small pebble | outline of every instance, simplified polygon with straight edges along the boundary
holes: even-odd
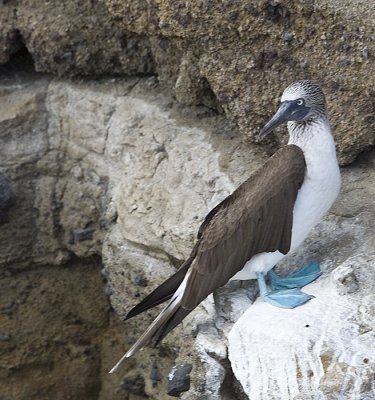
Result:
[[[147,287],[148,283],[147,279],[144,276],[138,275],[136,276],[135,276],[133,280],[134,284],[143,287]]]
[[[11,337],[10,335],[6,334],[0,333],[0,342],[3,342],[10,341]]]
[[[73,235],[74,242],[79,242],[83,241],[92,240],[94,231],[92,228],[87,228],[83,229],[74,229],[72,233]]]
[[[139,376],[125,378],[122,382],[121,384],[121,388],[126,391],[135,395],[137,395],[144,398],[146,397],[145,390],[145,383],[144,379],[141,375],[137,375]]]
[[[344,58],[343,56],[342,63],[347,66],[348,65],[350,65],[351,61],[349,57],[345,56]]]
[[[293,40],[294,36],[295,35],[291,32],[283,32],[281,37],[282,37],[283,40],[287,42],[291,42]]]
[[[159,369],[156,364],[154,364],[150,374],[150,378],[153,387],[156,387],[158,383],[162,380],[162,376]]]
[[[168,383],[167,392],[169,396],[178,397],[181,393],[190,390],[190,373],[192,369],[192,364],[178,364],[173,367],[168,375]]]
[[[369,57],[369,53],[368,48],[366,45],[361,51],[362,58],[363,57],[366,61]]]

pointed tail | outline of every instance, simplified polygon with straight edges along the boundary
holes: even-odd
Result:
[[[145,347],[145,346],[150,345],[154,347],[176,326],[193,310],[187,310],[181,307],[181,302],[186,284],[187,277],[186,277],[168,304],[138,340],[109,372],[110,373],[114,373],[119,368],[123,361],[132,356],[137,352]]]
[[[178,269],[179,270],[163,283],[159,286],[132,309],[131,309],[123,320],[127,320],[141,313],[166,301],[172,298],[174,294],[178,289],[182,282],[191,264],[192,260],[190,258]]]

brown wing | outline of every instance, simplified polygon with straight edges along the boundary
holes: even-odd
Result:
[[[293,212],[294,205],[298,191],[303,181],[306,167],[305,160],[302,150],[294,145],[288,145],[278,151],[255,173],[235,191],[209,213],[199,229],[198,236],[198,241],[193,251],[196,255],[189,272],[189,276],[181,304],[184,309],[190,310],[194,308],[211,293],[219,287],[227,283],[229,279],[242,269],[246,262],[258,253],[278,251],[287,254],[290,248]]]

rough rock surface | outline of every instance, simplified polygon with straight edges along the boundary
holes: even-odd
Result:
[[[373,59],[375,53],[373,16],[375,12],[375,2],[365,0],[350,1],[317,0],[312,2],[285,0],[275,1],[267,0],[222,2],[217,0],[184,1],[180,0],[133,0],[125,2],[121,0],[45,1],[37,0],[1,2],[0,7],[0,63],[6,60],[24,45],[32,55],[38,70],[51,72],[60,76],[157,74],[159,79],[172,87],[179,102],[192,105],[202,104],[223,111],[234,128],[238,128],[244,138],[253,141],[265,116],[271,114],[280,91],[289,83],[300,78],[313,78],[322,83],[326,90],[341,163],[350,163],[360,152],[374,144],[375,136],[374,106],[375,102],[374,86],[375,72]],[[275,143],[283,140],[278,135]]]
[[[234,377],[228,360],[227,337],[234,323],[242,324],[266,306],[259,299],[251,306],[256,296],[255,285],[232,283],[208,298],[157,349],[144,351],[126,364],[119,374],[109,376],[107,372],[150,322],[157,311],[120,324],[108,310],[98,269],[88,265],[98,265],[97,256],[102,256],[107,294],[116,313],[121,316],[177,267],[189,253],[197,229],[204,215],[265,160],[270,149],[249,144],[230,130],[224,117],[205,107],[186,107],[178,105],[155,78],[106,79],[94,81],[53,79],[48,76],[27,73],[3,79],[0,86],[0,135],[1,171],[11,180],[18,206],[9,210],[9,224],[0,227],[0,264],[1,304],[5,330],[0,332],[0,343],[2,347],[1,384],[10,399],[54,398],[58,386],[62,398],[76,392],[83,398],[115,399],[166,398],[167,376],[174,364],[191,364],[190,390],[181,395],[181,399],[246,399],[252,389],[244,377],[241,361],[233,347],[236,326],[230,335],[229,357],[233,365]],[[317,298],[309,305],[293,311],[296,321],[301,321],[305,312],[315,309],[316,321],[309,317],[310,341],[316,345],[313,355],[320,355],[327,369],[317,369],[313,378],[306,368],[286,372],[293,391],[302,377],[304,386],[319,390],[323,399],[331,399],[340,391],[338,375],[351,379],[347,386],[356,397],[371,393],[370,378],[375,366],[371,344],[374,315],[369,284],[374,250],[372,221],[374,214],[374,152],[370,151],[352,166],[343,168],[343,191],[331,214],[316,229],[304,248],[282,270],[314,258],[323,261],[324,278],[311,287]],[[343,329],[320,348],[319,311],[325,295],[351,303],[353,318],[339,321]],[[349,353],[339,353],[338,343],[347,344],[345,329],[353,329],[351,346],[363,358],[349,359]],[[285,353],[274,337],[279,363],[290,362],[290,355],[302,356],[295,347]],[[260,341],[262,327],[248,322],[246,333]],[[30,384],[37,381],[39,389],[32,387],[32,397],[20,393],[24,383]],[[250,351],[249,343],[241,339],[242,352]],[[40,327],[45,327],[46,342],[41,338]],[[28,301],[35,305],[33,313],[28,313]],[[282,387],[276,394],[289,389],[286,382]],[[20,324],[29,335],[16,330]],[[332,301],[338,314],[341,305]],[[94,354],[85,348],[94,345]],[[61,385],[62,368],[66,378]],[[262,364],[255,360],[254,369]]]
[[[71,263],[69,267],[61,267],[45,266],[22,273],[9,273],[0,280],[0,353],[1,357],[0,372],[1,399],[54,399],[79,398],[83,399],[95,398],[100,390],[99,376],[102,362],[100,351],[103,335],[108,327],[108,303],[104,292],[100,290],[102,283],[95,261]]]
[[[4,175],[0,174],[0,226],[8,222],[9,220],[7,213],[7,211],[15,202],[15,196],[11,185],[8,181]]]
[[[298,311],[292,310],[278,310],[261,301],[255,302],[235,324],[229,335],[229,356],[234,373],[250,399],[268,400],[283,399],[325,399],[337,398],[344,399],[363,398],[372,399],[375,393],[374,380],[375,365],[373,304],[375,299],[374,291],[375,263],[374,255],[362,255],[350,258],[333,270],[330,277],[323,278],[303,289],[317,297]]]

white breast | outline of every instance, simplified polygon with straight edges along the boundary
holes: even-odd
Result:
[[[313,132],[305,132],[303,136],[293,137],[292,134],[288,144],[296,144],[303,150],[306,161],[306,172],[304,181],[298,193],[293,212],[293,220],[291,248],[289,254],[295,250],[298,246],[306,237],[314,226],[320,221],[330,208],[335,200],[339,192],[341,183],[340,173],[335,150],[335,146],[327,120],[323,124],[312,127]],[[242,270],[235,275],[232,279],[246,280],[256,278],[255,272],[267,272],[277,264],[285,255],[277,251],[275,252],[257,254],[247,262]]]
[[[323,126],[312,135],[307,142],[299,146],[303,148],[307,166],[304,182],[299,191],[294,208],[291,251],[293,251],[305,238],[313,227],[320,221],[330,208],[337,197],[341,186],[341,178],[335,150],[335,145],[330,131],[329,126]]]

